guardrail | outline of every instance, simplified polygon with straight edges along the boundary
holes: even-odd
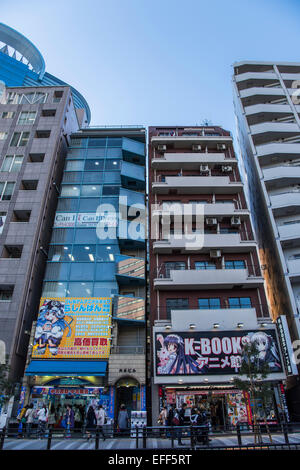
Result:
[[[163,445],[161,449],[170,449],[179,448],[175,441],[177,440],[182,449],[196,450],[201,449],[211,450],[240,449],[268,449],[275,448],[285,449],[300,448],[300,423],[283,423],[275,425],[269,425],[271,435],[281,436],[282,442],[278,443],[268,442],[263,442],[263,434],[268,437],[266,424],[261,423],[254,426],[244,426],[239,424],[234,427],[219,428],[219,432],[212,431],[211,426],[207,424],[196,426],[195,425],[175,426],[136,427],[127,430],[127,433],[121,433],[113,428],[107,430],[104,425],[103,430],[99,429],[91,430],[83,428],[77,432],[63,429],[48,429],[44,431],[42,436],[45,440],[45,450],[51,450],[54,439],[61,439],[66,437],[85,440],[94,441],[94,450],[98,450],[100,439],[106,440],[106,438],[115,439],[128,438],[135,443],[135,448],[143,450],[147,449],[148,439],[155,438],[159,438],[164,439],[172,445]],[[8,423],[8,427],[3,429],[0,434],[0,451],[4,448],[5,439],[13,437],[27,437],[19,432],[17,427],[12,431]],[[214,437],[231,437],[235,440],[232,444],[226,445],[215,445],[214,441]],[[34,433],[26,438],[34,440],[41,438],[40,433]],[[250,436],[255,439],[254,443],[248,443],[243,439]],[[299,442],[290,442],[296,437],[288,435],[298,433]],[[130,447],[132,450],[132,443]]]

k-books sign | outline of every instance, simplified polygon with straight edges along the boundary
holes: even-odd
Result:
[[[264,363],[268,363],[270,373],[283,372],[275,330],[251,331],[198,332],[192,333],[179,332],[173,334],[157,333],[155,338],[156,358],[156,376],[203,374],[208,375],[233,374],[238,372],[243,356],[242,349],[244,344],[249,343],[255,343],[259,352],[257,359],[256,358],[258,367]]]

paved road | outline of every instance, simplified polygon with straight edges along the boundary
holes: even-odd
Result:
[[[52,438],[51,450],[95,450],[95,440],[91,438],[90,442],[85,439],[59,438]],[[47,448],[47,439],[18,439],[6,438],[4,443],[3,450],[42,450]],[[108,438],[105,441],[99,440],[99,451],[105,450],[136,449],[136,438],[112,439]],[[237,445],[237,437],[213,436],[209,446],[214,448],[227,446],[226,447]],[[171,440],[158,438],[147,438],[147,449],[157,450],[158,449],[167,449],[171,448]],[[289,434],[289,440],[291,444],[298,444],[297,448],[300,449],[300,434]],[[242,443],[244,446],[254,444],[254,436],[242,436]],[[273,444],[285,444],[284,437],[281,435],[273,435]],[[183,439],[184,446],[179,446],[175,440],[175,449],[181,449],[188,448],[190,444],[190,439]],[[270,444],[268,436],[264,434],[263,439],[263,443]],[[139,439],[139,447],[141,448],[143,439]]]

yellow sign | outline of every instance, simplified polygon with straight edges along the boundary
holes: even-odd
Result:
[[[80,298],[64,298],[41,298],[39,314],[37,321],[34,339],[32,358],[40,359],[71,358],[104,359],[109,357],[110,349],[112,299],[108,297]]]

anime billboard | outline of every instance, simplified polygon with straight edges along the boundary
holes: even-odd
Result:
[[[157,376],[184,375],[202,375],[237,374],[243,357],[242,349],[244,344],[248,342],[255,343],[259,352],[257,359],[259,365],[267,362],[270,373],[278,373],[283,372],[275,331],[273,330],[267,330],[263,331],[241,331],[180,333],[169,334],[163,333],[156,333],[155,337],[156,373]]]
[[[40,308],[36,326],[32,356],[32,358],[46,359],[55,358],[81,358],[100,359],[109,357],[110,347],[110,337],[112,298],[42,298],[40,304]]]

